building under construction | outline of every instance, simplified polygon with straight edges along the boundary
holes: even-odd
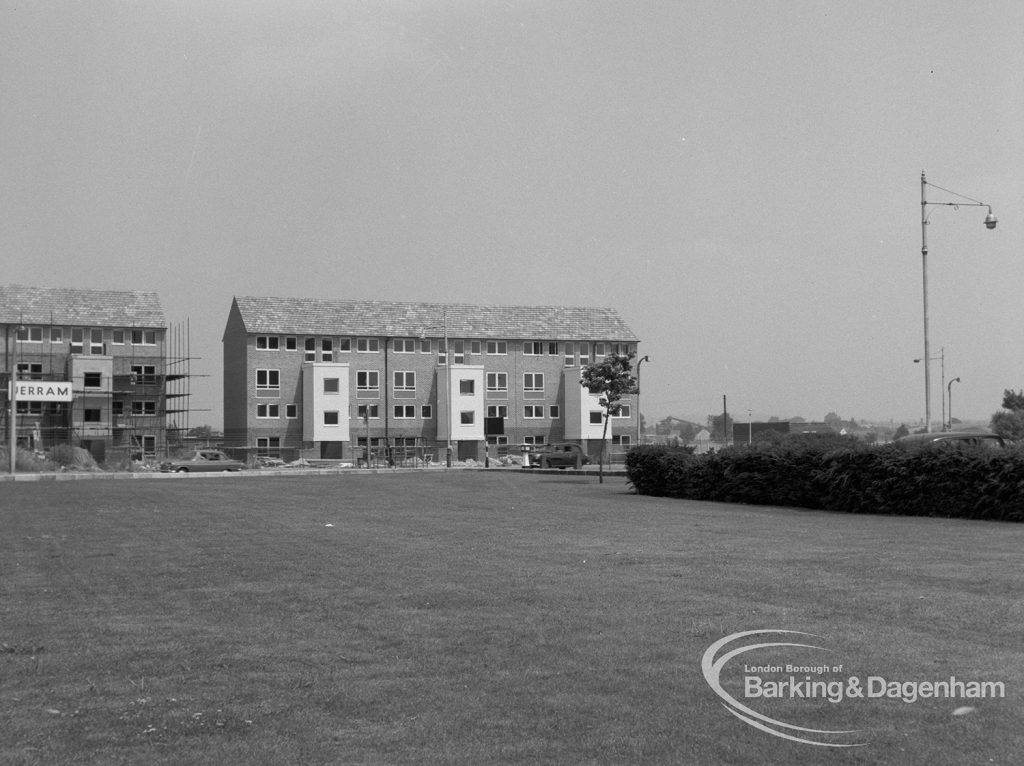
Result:
[[[9,285],[0,287],[0,328],[3,332],[2,365],[3,376],[3,434],[9,434],[13,416],[18,447],[39,452],[63,444],[86,448],[98,462],[114,465],[166,456],[188,431],[191,369],[188,324],[168,326],[156,292],[32,287]],[[11,413],[11,381],[63,382],[70,385],[70,398],[62,401],[17,397]]]

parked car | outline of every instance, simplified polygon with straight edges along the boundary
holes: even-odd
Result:
[[[195,451],[190,457],[163,462],[160,467],[161,472],[209,472],[240,471],[245,467],[243,463],[229,457],[223,452],[219,450],[204,449]]]
[[[584,453],[580,445],[569,443],[556,443],[536,447],[534,451],[530,453],[530,467],[549,468],[557,468],[561,469],[585,465],[591,462],[589,456]]]
[[[941,445],[980,446],[996,449],[1007,446],[1003,438],[995,433],[972,431],[961,431],[959,432],[939,432],[910,434],[897,440],[897,444],[905,446],[930,445],[936,444]]]

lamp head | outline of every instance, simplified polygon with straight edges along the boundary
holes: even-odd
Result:
[[[998,221],[998,219],[992,214],[990,206],[988,209],[988,213],[985,218],[984,222],[987,228],[991,230],[996,228]]]

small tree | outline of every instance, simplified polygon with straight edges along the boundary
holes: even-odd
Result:
[[[638,394],[637,379],[632,373],[634,353],[624,355],[612,354],[583,368],[580,384],[592,394],[600,396],[599,403],[604,410],[603,420],[604,424],[599,459],[599,482],[603,483],[603,467],[609,419],[621,411],[623,397]]]
[[[1004,409],[992,415],[990,425],[992,431],[1006,439],[1017,441],[1024,439],[1024,391],[1016,392],[1011,389],[1005,389],[1002,404]]]
[[[734,420],[727,412],[720,415],[709,415],[707,418],[708,430],[710,431],[712,439],[719,441],[723,444],[728,444],[729,439],[729,435],[733,430]]]
[[[1004,390],[1004,396],[1002,404],[1003,408],[1012,411],[1024,411],[1024,390],[1017,392],[1010,389]]]

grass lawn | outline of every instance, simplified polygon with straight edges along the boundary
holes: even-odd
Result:
[[[0,764],[492,764],[1016,764],[1024,751],[1024,525],[851,515],[682,501],[632,495],[622,480],[475,470],[371,475],[189,478],[0,484]],[[865,746],[841,749],[795,743],[764,733],[731,716],[701,675],[701,657],[710,644],[734,632],[761,629],[805,631],[826,650],[768,649],[735,658],[722,682],[740,699],[745,662],[843,664],[841,677],[1004,682],[1003,699],[745,700],[762,714],[813,729],[856,729]]]

